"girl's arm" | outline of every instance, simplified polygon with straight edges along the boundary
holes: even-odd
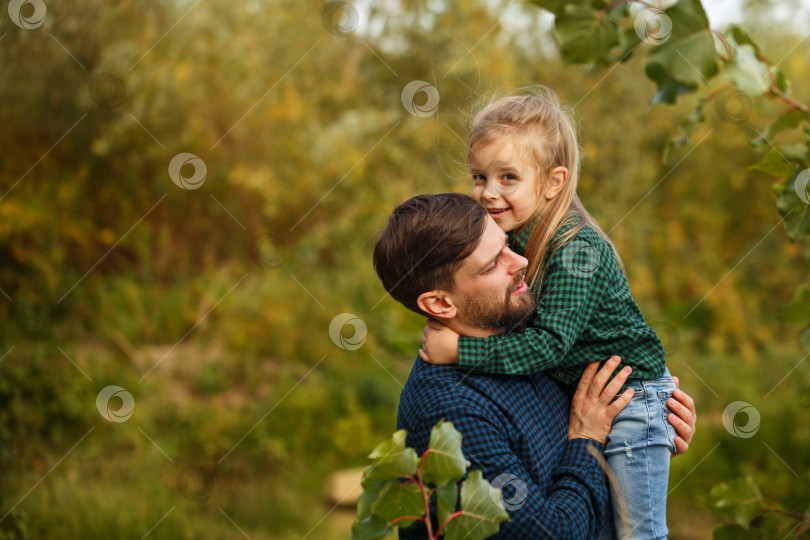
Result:
[[[434,363],[457,363],[465,368],[496,374],[529,374],[558,367],[575,342],[586,328],[594,312],[602,300],[614,275],[621,270],[609,245],[590,236],[579,235],[552,257],[546,270],[542,295],[524,333],[501,334],[484,339],[460,336],[436,322],[430,322],[423,336],[424,348],[420,353],[425,360]]]

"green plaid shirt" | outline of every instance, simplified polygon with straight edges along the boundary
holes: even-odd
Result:
[[[545,272],[535,312],[529,319],[524,333],[515,332],[485,338],[459,337],[459,366],[465,369],[497,374],[523,375],[542,371],[570,387],[575,386],[585,366],[592,361],[604,362],[615,354],[622,358],[622,364],[633,367],[632,379],[655,379],[662,375],[665,365],[665,354],[661,343],[653,330],[646,323],[630,292],[628,284],[611,246],[592,228],[586,225],[561,249],[549,260],[549,250],[544,257]],[[509,233],[510,245],[514,251],[523,254],[532,229],[527,227],[517,235]],[[570,222],[559,229],[552,239],[552,243],[575,224]]]

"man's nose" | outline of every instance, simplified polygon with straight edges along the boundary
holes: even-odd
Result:
[[[510,258],[510,269],[512,274],[517,273],[521,271],[526,269],[528,265],[528,260],[524,257],[518,254],[511,250],[509,250]]]

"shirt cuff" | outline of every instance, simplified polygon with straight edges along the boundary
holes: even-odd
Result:
[[[575,438],[567,441],[559,467],[567,467],[578,468],[584,465],[593,466],[601,470],[598,461],[588,452],[587,447],[590,443],[596,451],[602,455],[605,446],[600,442],[585,438]]]
[[[476,368],[486,364],[486,340],[482,338],[463,336],[459,336],[458,340],[459,366],[467,368]]]

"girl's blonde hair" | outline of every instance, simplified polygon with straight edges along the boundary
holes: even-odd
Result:
[[[570,109],[562,104],[554,92],[545,86],[531,88],[531,95],[517,95],[494,100],[475,115],[468,131],[466,163],[471,164],[471,155],[479,148],[507,136],[516,136],[514,140],[522,152],[528,152],[537,166],[537,205],[533,212],[533,217],[519,227],[517,233],[529,226],[535,226],[526,244],[525,255],[529,261],[526,280],[534,290],[540,290],[544,274],[543,255],[547,250],[551,250],[549,259],[578,233],[587,224],[598,232],[616,252],[614,245],[581,203],[576,192],[579,177],[580,153],[575,124]],[[568,169],[568,177],[563,189],[540,210],[540,205],[549,174],[553,169],[561,166]],[[581,220],[551,245],[552,238],[559,228],[574,221],[573,216],[578,216]]]

